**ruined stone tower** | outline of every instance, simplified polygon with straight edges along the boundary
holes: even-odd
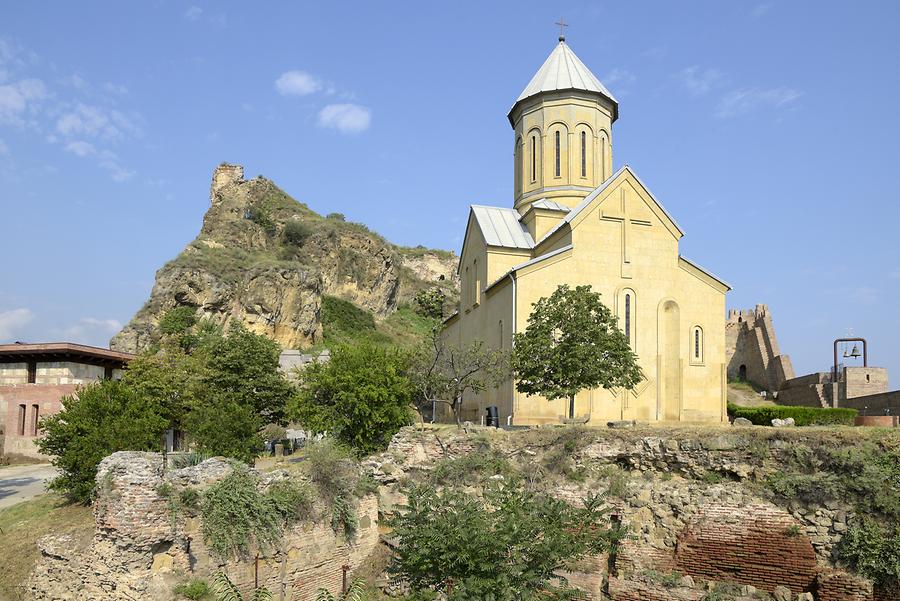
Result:
[[[729,310],[726,326],[726,353],[727,375],[729,380],[744,380],[771,393],[779,390],[784,382],[796,377],[789,356],[781,354],[776,337],[773,323],[767,305],[758,303],[754,309]]]

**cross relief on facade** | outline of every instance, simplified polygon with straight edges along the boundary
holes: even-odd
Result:
[[[631,278],[631,253],[630,244],[634,235],[630,226],[652,227],[652,222],[648,214],[640,212],[632,212],[626,199],[626,191],[623,187],[619,192],[618,208],[605,209],[601,213],[601,220],[621,223],[621,278]]]

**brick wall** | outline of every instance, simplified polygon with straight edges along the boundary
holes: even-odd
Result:
[[[827,571],[819,574],[816,580],[816,601],[873,601],[873,588],[871,582],[854,576],[842,571]]]
[[[75,393],[78,385],[72,384],[46,385],[42,384],[23,384],[8,386],[0,386],[0,404],[6,407],[3,453],[23,455],[31,457],[42,457],[34,443],[34,405],[38,405],[38,418],[57,413],[61,410],[61,398]],[[25,434],[21,436],[20,405],[25,405]]]
[[[789,513],[770,505],[757,504],[740,507],[720,505],[711,505],[701,508],[679,536],[675,558],[677,570],[682,573],[714,580],[747,584],[772,592],[779,585],[789,588],[795,593],[813,590],[817,569],[816,558],[810,539],[804,534],[793,534],[801,526]]]

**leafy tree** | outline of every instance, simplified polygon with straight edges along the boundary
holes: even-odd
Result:
[[[515,334],[515,347],[513,365],[517,378],[517,390],[530,395],[541,395],[550,400],[569,398],[569,417],[574,418],[575,395],[582,390],[600,387],[608,389],[619,387],[631,389],[644,378],[627,339],[617,326],[617,319],[601,301],[598,293],[592,292],[590,286],[578,286],[573,289],[561,284],[552,295],[541,299],[535,303],[525,331]]]
[[[407,583],[414,592],[435,591],[446,593],[449,600],[492,599],[499,601],[552,600],[571,599],[575,593],[557,573],[569,564],[589,555],[609,550],[623,534],[617,529],[607,529],[603,522],[606,514],[599,496],[588,497],[579,509],[549,495],[526,490],[520,483],[486,489],[483,498],[458,489],[439,490],[426,486],[415,486],[408,491],[408,502],[389,523],[400,543],[389,571]]]
[[[416,312],[425,317],[436,319],[441,319],[443,316],[443,306],[446,298],[444,292],[438,288],[431,288],[418,292],[414,298],[416,305]]]
[[[364,343],[356,346],[340,346],[333,350],[329,361],[312,363],[302,373],[301,387],[290,406],[289,417],[313,431],[320,432],[328,431],[340,442],[350,447],[360,456],[386,448],[392,436],[402,427],[412,422],[412,410],[413,388],[407,376],[408,355],[398,349]]]
[[[97,466],[104,457],[116,451],[129,450],[147,451],[161,449],[163,435],[170,424],[165,416],[166,410],[155,400],[145,398],[123,382],[112,380],[100,380],[79,389],[76,395],[64,397],[62,401],[63,409],[59,413],[43,418],[40,423],[43,436],[35,442],[41,452],[53,456],[52,462],[61,473],[49,486],[53,489],[61,491],[72,501],[86,504],[92,500]]]
[[[431,336],[415,355],[410,373],[413,383],[417,390],[420,403],[429,404],[439,403],[447,405],[452,411],[457,423],[460,424],[460,411],[464,394],[468,391],[476,394],[490,387],[498,385],[510,377],[509,354],[502,350],[488,348],[483,342],[477,341],[466,347],[459,347],[449,344],[443,336],[439,325],[435,325]]]
[[[283,239],[285,243],[296,248],[302,246],[308,237],[312,234],[312,230],[310,226],[298,220],[290,220],[285,224],[283,232]]]
[[[183,305],[172,308],[163,315],[159,323],[159,329],[164,334],[171,335],[184,333],[196,323],[195,307]]]

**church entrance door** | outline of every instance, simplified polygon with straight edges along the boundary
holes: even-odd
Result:
[[[659,341],[660,369],[659,380],[660,384],[659,407],[659,420],[676,421],[680,420],[681,402],[681,373],[682,369],[680,351],[680,309],[676,302],[669,300],[662,304],[659,311]]]

